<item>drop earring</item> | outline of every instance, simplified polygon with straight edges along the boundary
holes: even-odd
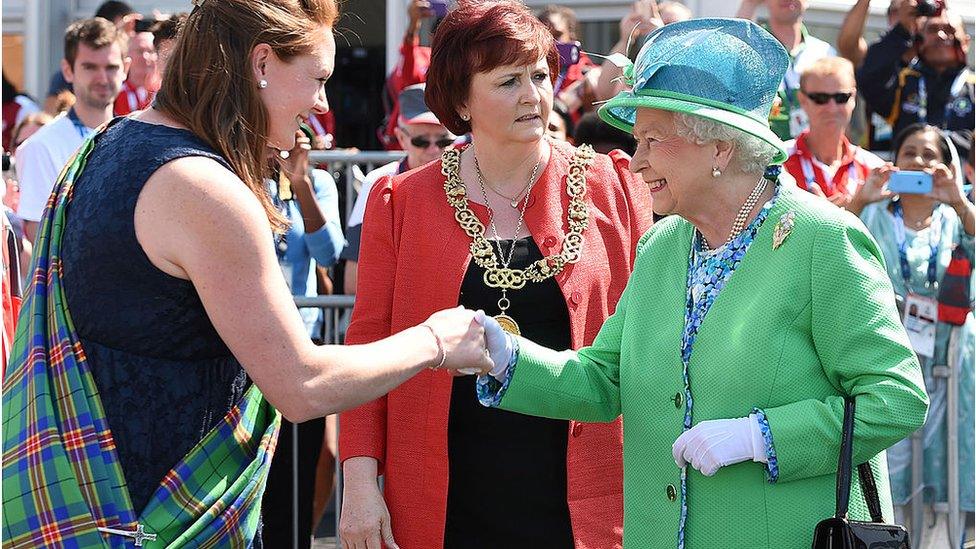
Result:
[[[264,89],[268,87],[268,83],[265,79],[261,79],[258,84],[258,86],[260,89]]]
[[[721,170],[717,167],[713,167],[712,172],[712,176],[713,178],[717,178],[721,176]]]

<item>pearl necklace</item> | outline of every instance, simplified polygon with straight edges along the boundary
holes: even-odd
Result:
[[[761,176],[758,182],[738,212],[735,218],[728,236],[726,243],[730,242],[744,230],[750,213],[758,202],[761,196],[767,187],[768,181],[766,178]],[[702,233],[698,231],[706,248],[712,249],[712,247]]]

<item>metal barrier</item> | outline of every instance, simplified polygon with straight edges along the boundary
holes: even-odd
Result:
[[[962,327],[956,326],[951,329],[946,365],[933,365],[933,378],[944,380],[947,390],[946,398],[947,502],[932,502],[933,515],[946,514],[947,522],[947,535],[950,541],[949,548],[961,546],[964,533],[960,517],[959,440],[958,436],[959,418],[959,382],[960,370],[964,365],[959,363],[959,345],[967,343],[960,341]],[[925,487],[924,470],[925,465],[923,431],[923,427],[911,434],[911,492],[908,506],[911,519],[911,527],[912,547],[921,547],[926,530],[924,518],[925,510],[924,491]],[[904,314],[904,298],[896,295],[896,303],[900,314]]]
[[[345,190],[344,219],[348,219],[353,207],[358,190],[357,181],[361,182],[365,174],[382,165],[390,162],[402,160],[407,154],[402,151],[366,151],[354,152],[337,150],[337,151],[316,151],[309,152],[309,159],[312,164],[327,163],[329,170],[338,182],[344,180]]]
[[[322,335],[321,340],[328,344],[343,344],[344,333],[340,328],[342,324],[342,316],[344,312],[352,309],[355,299],[355,295],[327,295],[311,297],[294,296],[295,305],[300,309],[307,308],[315,308],[323,310]],[[292,527],[293,533],[292,537],[295,548],[299,539],[298,508],[299,477],[298,462],[298,428],[296,424],[292,424],[292,502],[293,516]],[[341,507],[342,485],[341,463],[336,454],[335,465],[335,481],[334,485],[335,509],[335,526],[337,547],[342,547],[339,543],[339,519]],[[338,450],[338,439],[339,421],[336,417],[336,437],[335,446]],[[318,525],[312,524],[313,534]]]

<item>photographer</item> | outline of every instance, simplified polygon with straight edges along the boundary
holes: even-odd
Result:
[[[420,45],[420,33],[424,20],[443,16],[441,10],[446,9],[443,2],[437,2],[438,8],[430,0],[411,0],[408,9],[409,22],[401,45],[399,62],[387,79],[384,100],[387,116],[381,137],[385,150],[403,150],[395,132],[400,118],[398,99],[401,92],[409,86],[425,82],[427,70],[430,63],[430,47]]]
[[[886,118],[896,135],[912,123],[923,122],[960,135],[959,142],[966,143],[974,125],[974,86],[976,78],[966,64],[965,52],[968,48],[969,38],[964,29],[961,18],[935,0],[905,0],[899,7],[897,24],[877,42],[869,47],[862,66],[857,73],[857,85],[873,111]],[[916,58],[905,67],[901,57],[912,48],[916,49]],[[968,150],[961,150],[962,155],[968,154]]]

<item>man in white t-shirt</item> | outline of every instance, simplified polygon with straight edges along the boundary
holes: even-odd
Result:
[[[124,33],[111,22],[102,18],[92,18],[73,23],[65,30],[65,56],[61,63],[62,72],[66,80],[72,84],[77,100],[71,110],[43,127],[18,147],[15,161],[21,192],[17,214],[25,221],[25,233],[32,241],[56,179],[63,167],[85,139],[99,126],[111,119],[113,103],[124,80],[128,63],[125,59]]]
[[[425,84],[416,84],[403,89],[399,96],[400,113],[397,126],[394,131],[400,145],[407,155],[402,161],[392,162],[373,170],[367,174],[347,223],[346,239],[347,243],[340,257],[347,260],[344,273],[344,290],[346,294],[356,294],[357,271],[361,231],[367,199],[374,184],[384,176],[392,176],[422,166],[439,158],[444,149],[452,145],[457,137],[444,127],[426,105],[424,100]]]

